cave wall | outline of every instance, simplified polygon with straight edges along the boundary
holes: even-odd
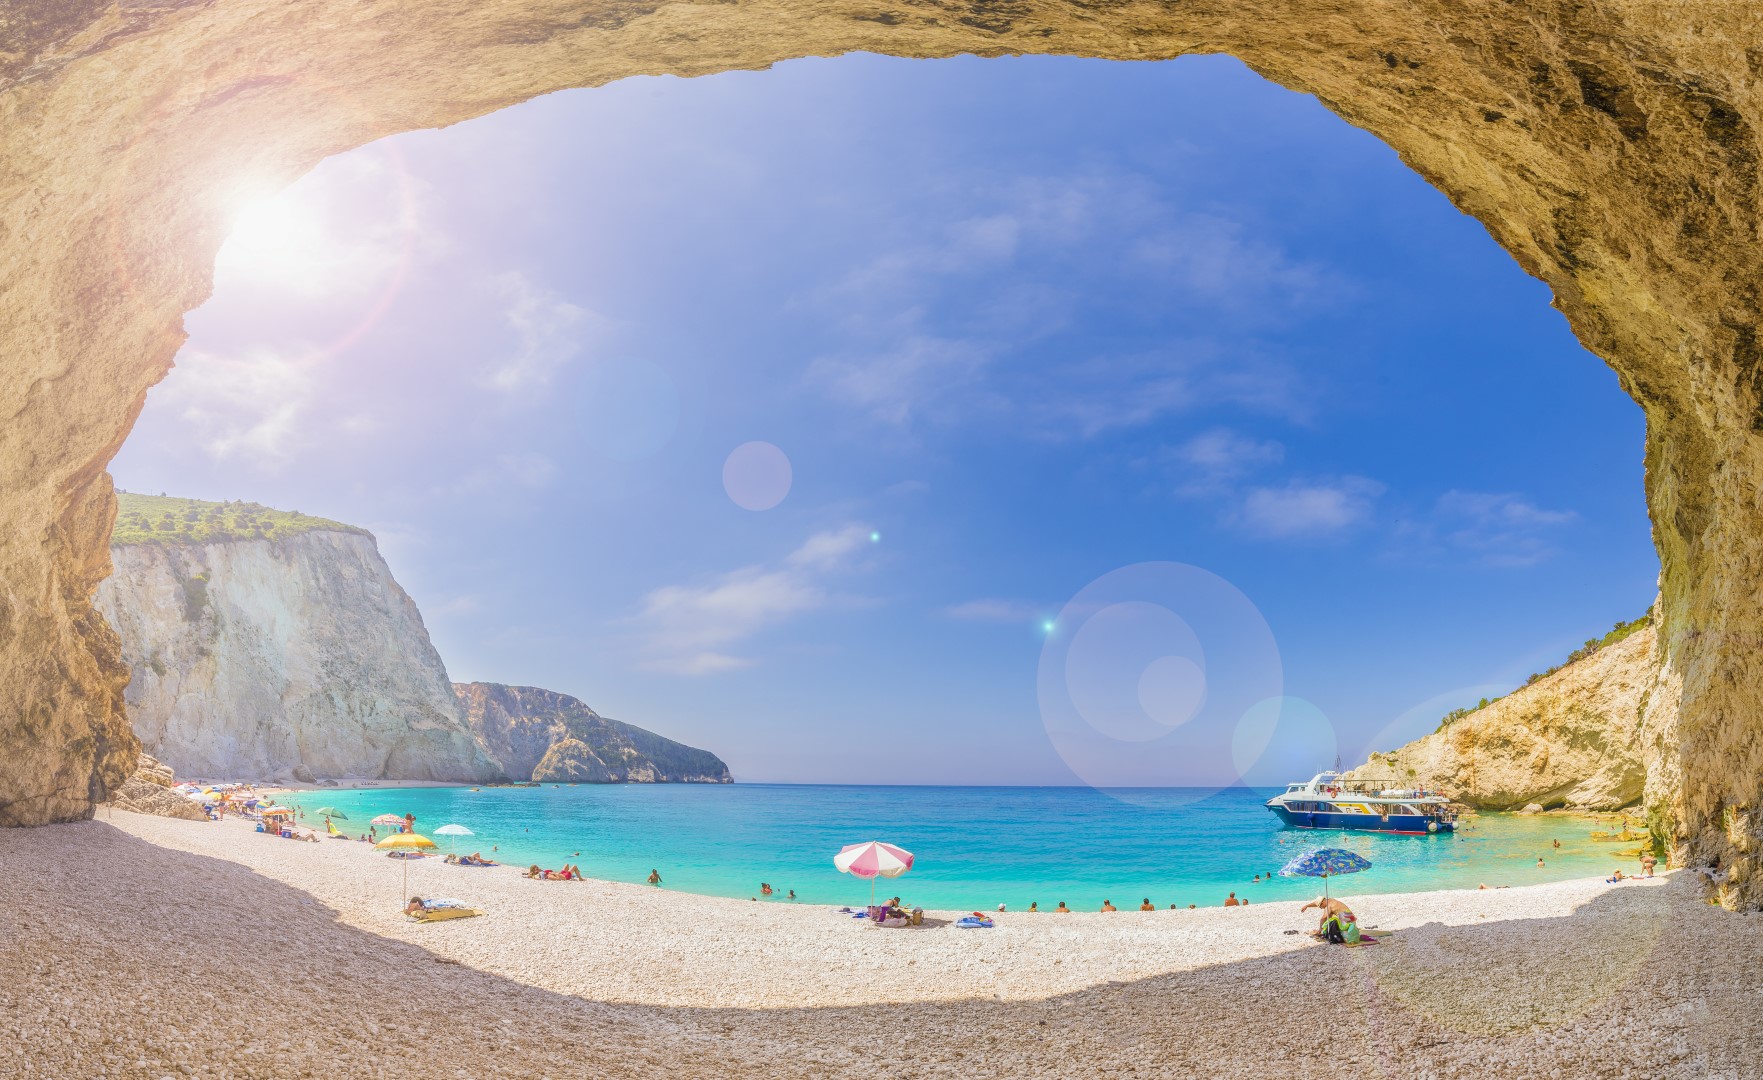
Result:
[[[106,538],[114,500],[104,468],[182,341],[181,316],[208,296],[213,256],[241,199],[273,192],[327,156],[400,131],[450,124],[551,91],[644,74],[694,75],[856,50],[920,57],[1048,53],[1145,60],[1225,52],[1383,139],[1551,289],[1581,342],[1609,364],[1646,413],[1645,480],[1662,566],[1661,693],[1682,694],[1676,719],[1650,731],[1649,810],[1677,859],[1719,866],[1726,901],[1756,903],[1754,808],[1763,771],[1763,665],[1754,659],[1763,613],[1757,582],[1763,547],[1763,345],[1759,345],[1758,145],[1763,6],[1661,0],[777,0],[123,0],[15,0],[0,12],[0,316],[7,335],[0,407],[0,824],[32,824],[81,816],[128,772],[136,750],[123,716],[117,644],[89,603],[108,566]]]

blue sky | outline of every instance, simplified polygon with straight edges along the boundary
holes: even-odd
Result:
[[[112,468],[124,489],[260,501],[371,527],[456,677],[538,685],[577,695],[604,713],[717,751],[747,780],[940,783],[1275,783],[1430,730],[1445,710],[1506,689],[1652,601],[1657,571],[1641,490],[1642,418],[1603,363],[1581,350],[1540,285],[1376,140],[1222,57],[1142,65],[1056,59],[909,61],[857,56],[691,80],[643,79],[556,95],[442,131],[410,133],[331,160],[275,198],[248,206],[218,262],[214,298],[187,318],[191,338]]]

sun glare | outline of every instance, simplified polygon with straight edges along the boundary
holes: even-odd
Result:
[[[332,238],[319,208],[296,196],[285,194],[249,203],[237,215],[233,229],[216,258],[217,273],[240,273],[253,278],[273,280],[286,285],[316,285],[325,267],[334,258]]]

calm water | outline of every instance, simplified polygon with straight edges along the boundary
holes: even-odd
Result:
[[[362,833],[373,815],[412,812],[423,835],[451,822],[474,830],[457,845],[517,865],[577,863],[591,876],[638,883],[659,868],[666,888],[742,898],[756,895],[761,880],[811,903],[854,904],[868,900],[868,884],[835,871],[830,858],[844,844],[880,838],[916,853],[915,869],[880,888],[926,908],[1021,908],[1036,899],[1045,910],[1062,900],[1078,910],[1094,910],[1105,897],[1124,909],[1147,896],[1159,905],[1218,905],[1230,890],[1254,901],[1314,896],[1320,883],[1303,880],[1252,881],[1313,846],[1347,847],[1372,861],[1373,869],[1334,884],[1337,892],[1360,893],[1524,884],[1634,870],[1634,858],[1615,855],[1636,845],[1591,842],[1591,819],[1485,814],[1466,818],[1456,836],[1396,837],[1284,829],[1260,804],[1274,792],[1234,788],[1211,795],[1159,788],[1107,794],[1086,788],[882,787],[737,784],[733,785],[595,785],[531,788],[434,788],[307,792],[283,799],[308,810],[330,804],[350,816],[339,828]]]

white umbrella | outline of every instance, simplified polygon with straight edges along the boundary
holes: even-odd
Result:
[[[473,831],[464,826],[457,824],[447,824],[434,830],[435,835],[446,836],[450,838],[460,836],[473,836]],[[451,838],[449,844],[449,853],[453,850]]]
[[[876,841],[843,847],[833,860],[838,871],[870,879],[872,885],[871,906],[873,907],[875,879],[879,877],[897,877],[908,871],[914,863],[913,854],[895,846]]]

